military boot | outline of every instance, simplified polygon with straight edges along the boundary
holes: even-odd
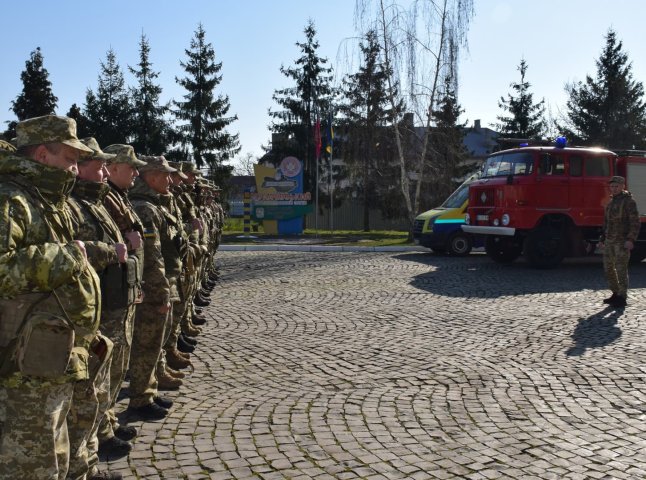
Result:
[[[180,379],[172,377],[165,372],[157,377],[158,383],[158,390],[177,390],[184,382]]]
[[[180,333],[179,337],[183,339],[184,341],[190,345],[195,346],[199,343],[198,342],[197,339],[188,336],[183,333]]]
[[[199,314],[195,314],[191,316],[191,320],[195,326],[204,325],[206,322],[206,317],[203,315]]]
[[[184,340],[182,336],[179,336],[177,342],[177,351],[178,349],[180,353],[191,353],[195,350],[195,346],[189,344]]]
[[[209,298],[204,298],[198,293],[199,294],[195,295],[193,303],[197,306],[200,307],[204,307],[209,306],[211,302]]]
[[[92,475],[87,477],[87,480],[122,480],[123,478],[122,474],[117,472],[110,472],[104,471],[100,472],[98,471]]]
[[[173,369],[167,366],[166,367],[166,372],[171,376],[175,378],[181,379],[185,378],[185,374],[182,372],[178,370]]]
[[[129,426],[120,425],[117,429],[114,430],[114,435],[122,440],[127,441],[134,439],[137,435],[137,431],[135,427]]]
[[[132,444],[128,441],[123,440],[116,436],[114,436],[104,442],[100,442],[99,445],[98,451],[101,456],[105,456],[111,459],[121,458],[129,454],[132,449]]]
[[[190,360],[180,355],[176,349],[166,350],[166,356],[167,364],[173,369],[178,370],[186,368],[192,364]],[[171,375],[166,375],[169,377]]]
[[[183,325],[182,325],[181,329],[184,334],[190,336],[190,337],[194,337],[200,334],[202,329],[198,329],[200,328],[194,326],[191,322],[189,322]]]
[[[612,304],[617,300],[617,296],[618,296],[614,291],[611,296],[603,300],[603,303],[606,304]]]

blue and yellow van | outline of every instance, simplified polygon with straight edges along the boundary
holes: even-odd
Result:
[[[413,234],[415,242],[438,253],[446,253],[456,256],[468,255],[474,246],[481,246],[481,239],[475,236],[462,231],[461,226],[464,222],[468,201],[469,184],[478,178],[478,174],[470,177],[451,194],[441,206],[418,215],[415,220]]]

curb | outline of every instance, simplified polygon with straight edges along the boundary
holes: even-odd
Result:
[[[272,245],[220,245],[218,248],[219,251],[286,251],[309,252],[427,252],[431,252],[427,248],[416,246],[386,246],[376,247],[320,245],[283,245],[276,244]]]

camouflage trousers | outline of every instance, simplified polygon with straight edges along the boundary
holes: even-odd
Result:
[[[605,275],[609,288],[612,292],[625,297],[627,296],[628,282],[628,266],[631,252],[624,247],[624,241],[619,242],[609,242],[605,243],[603,253],[603,262]]]
[[[98,441],[97,434],[100,420],[108,409],[110,405],[110,357],[103,363],[91,352],[89,362],[91,376],[89,380],[75,382],[71,408],[68,414],[68,426],[70,446],[70,460],[67,480],[84,480],[87,475],[93,473],[98,462]]]
[[[70,408],[74,383],[52,385],[46,384],[36,386],[22,386],[10,388],[0,385],[0,480],[63,480],[67,476],[69,457],[69,442],[67,426],[67,415]]]
[[[119,426],[119,425],[114,409],[122,385],[129,366],[131,347],[133,332],[133,324],[136,306],[134,305],[127,310],[125,314],[121,311],[109,311],[102,313],[101,328],[111,339],[114,345],[110,367],[110,376],[109,380],[110,392],[110,408],[101,419],[98,432],[98,438],[99,442],[104,442],[114,437],[114,432]],[[105,328],[108,321],[114,321],[115,325],[123,324],[121,328],[114,328],[113,332]]]
[[[163,305],[155,303],[147,303],[138,305],[135,320],[129,370],[130,375],[129,394],[129,406],[133,408],[145,406],[153,402],[154,397],[158,395],[157,386],[156,369],[166,338],[166,333],[169,328],[169,323],[172,319],[172,310],[166,314],[159,313],[159,309]]]
[[[180,322],[184,314],[187,305],[185,301],[173,302],[172,315],[172,319],[170,323],[168,334],[164,346],[164,350],[171,350],[177,347],[177,343],[180,331]],[[160,372],[160,367],[163,370],[166,364],[165,359],[158,363],[158,372]]]

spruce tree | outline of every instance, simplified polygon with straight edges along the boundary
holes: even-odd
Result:
[[[87,89],[84,113],[88,120],[88,130],[91,136],[95,137],[101,147],[117,143],[128,143],[131,137],[132,123],[132,110],[122,71],[116,59],[116,55],[111,48],[107,53],[105,63],[101,62],[101,72],[98,78],[98,86],[95,94],[91,89]]]
[[[617,39],[616,32],[611,29],[606,36],[606,44],[600,57],[596,62],[597,68],[596,77],[586,76],[585,82],[578,82],[565,86],[569,95],[565,123],[561,128],[568,138],[583,145],[595,145],[610,148],[645,148],[646,122],[643,83],[633,80],[632,65],[628,61],[628,56],[622,49],[622,42]]]
[[[370,231],[370,209],[379,206],[382,198],[379,187],[386,182],[377,182],[378,178],[385,173],[388,166],[382,153],[384,143],[384,127],[394,121],[387,96],[385,83],[387,76],[381,57],[381,51],[375,32],[370,30],[359,46],[362,57],[359,69],[356,73],[347,75],[343,80],[342,93],[342,102],[338,109],[344,116],[343,121],[343,157],[351,172],[356,186],[360,189],[363,206],[363,231]]]
[[[31,52],[30,57],[25,63],[25,69],[21,74],[21,80],[23,84],[22,91],[12,103],[12,109],[19,121],[34,117],[51,114],[55,113],[58,99],[53,93],[48,71],[43,67],[43,57],[39,46],[36,50]]]
[[[275,91],[272,98],[279,106],[280,110],[268,110],[273,120],[270,126],[273,136],[270,154],[272,160],[276,163],[286,156],[290,155],[295,156],[304,162],[305,190],[313,191],[315,180],[315,148],[313,138],[313,131],[317,116],[322,121],[328,118],[333,109],[334,91],[332,85],[332,68],[327,67],[328,60],[319,56],[317,52],[319,44],[316,38],[316,30],[311,19],[304,30],[305,36],[305,43],[296,42],[296,46],[301,49],[301,56],[295,61],[295,65],[287,68],[281,65],[280,70],[282,74],[294,82],[293,86]]]
[[[77,125],[77,134],[78,138],[82,138],[90,136],[91,134],[88,127],[88,120],[77,105],[78,104],[74,103],[66,114],[66,116],[75,120]]]
[[[136,68],[128,67],[130,72],[134,75],[137,81],[137,85],[129,90],[132,104],[132,118],[133,124],[131,144],[136,152],[148,155],[159,155],[167,151],[170,141],[170,125],[164,116],[169,110],[168,105],[160,105],[159,101],[162,89],[154,80],[160,75],[152,69],[152,64],[149,59],[150,47],[146,36],[142,33],[139,45],[140,60]]]
[[[533,98],[533,94],[529,91],[531,84],[526,81],[526,74],[528,67],[527,62],[522,58],[518,70],[521,76],[520,82],[512,82],[510,85],[515,94],[508,94],[507,99],[501,96],[498,104],[500,108],[509,115],[496,116],[500,123],[495,125],[501,136],[506,137],[529,139],[538,139],[544,136],[546,132],[545,111],[544,100],[534,103]]]
[[[177,126],[181,146],[175,150],[180,153],[188,146],[197,167],[208,166],[210,174],[217,182],[221,182],[230,176],[233,167],[223,164],[240,152],[239,135],[227,133],[226,128],[238,119],[237,115],[229,115],[230,104],[228,95],[216,95],[216,90],[222,79],[221,71],[222,63],[215,63],[215,54],[212,45],[206,42],[204,28],[200,23],[190,43],[189,49],[185,49],[186,61],[179,63],[188,75],[174,80],[188,92],[183,96],[184,101],[174,101],[176,109],[172,112],[179,121],[184,122]]]

